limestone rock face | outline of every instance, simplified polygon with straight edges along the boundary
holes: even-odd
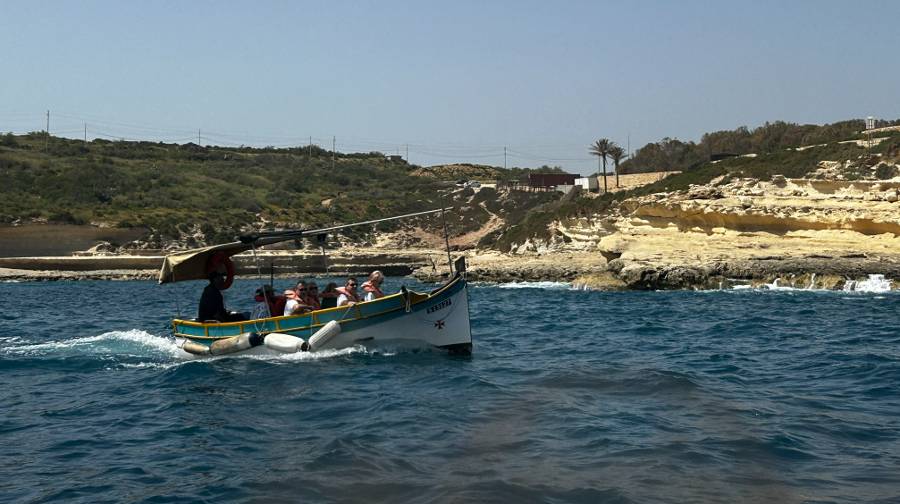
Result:
[[[830,287],[838,286],[840,277],[858,278],[869,273],[900,273],[900,179],[877,179],[875,170],[888,171],[883,164],[872,164],[871,169],[860,160],[845,161],[823,161],[809,179],[791,179],[777,174],[771,181],[721,177],[706,185],[691,185],[688,190],[639,196],[621,202],[616,209],[601,216],[553,225],[570,240],[557,243],[549,252],[584,251],[594,250],[607,261],[607,271],[630,289],[663,289],[725,285],[737,278],[788,282],[807,274],[831,275]],[[536,250],[534,243],[525,243],[520,248]],[[851,171],[856,180],[845,179]]]
[[[721,190],[713,186],[705,185],[691,185],[687,195],[692,199],[702,200],[717,199],[723,197]]]

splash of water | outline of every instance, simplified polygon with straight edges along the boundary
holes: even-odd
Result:
[[[858,281],[852,280],[847,281],[844,285],[843,290],[845,292],[881,293],[890,291],[892,282],[891,280],[885,278],[883,274],[870,274],[867,279]]]
[[[48,356],[59,357],[83,355],[111,356],[120,355],[126,356],[169,357],[176,357],[181,351],[175,344],[174,339],[155,335],[136,329],[126,331],[113,331],[94,336],[82,337],[39,343],[19,339],[15,341],[8,341],[6,345],[0,347],[0,352],[9,356],[41,357]]]
[[[280,353],[261,348],[258,352],[247,352],[211,357],[199,357],[183,351],[172,337],[160,336],[136,329],[126,331],[113,331],[94,336],[80,337],[39,343],[17,336],[0,338],[0,356],[31,359],[52,359],[78,357],[87,357],[116,362],[112,367],[139,368],[167,368],[197,361],[214,361],[223,359],[242,358],[279,362],[295,362],[314,361],[358,354],[392,356],[401,350],[391,348],[369,349],[363,346],[357,346],[340,349],[328,349],[315,352]],[[141,362],[133,362],[134,358]]]
[[[779,278],[775,278],[771,284],[766,284],[763,286],[769,290],[784,291],[801,290],[791,286],[783,286],[779,285]]]
[[[892,288],[892,281],[888,279],[882,274],[869,274],[867,279],[863,280],[849,280],[844,283],[842,292],[879,293],[889,292]],[[816,273],[810,275],[810,281],[808,285],[804,287],[785,286],[780,284],[781,279],[777,278],[771,283],[767,284],[763,284],[758,288],[762,290],[781,291],[807,291],[826,292],[830,289],[816,287]],[[754,288],[750,285],[746,284],[732,286],[732,290],[746,290]]]

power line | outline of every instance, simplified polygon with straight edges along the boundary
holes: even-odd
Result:
[[[58,136],[77,134],[86,144],[88,135],[87,124],[90,117],[92,136],[117,140],[172,142],[177,143],[191,141],[190,131],[195,131],[197,143],[228,146],[301,149],[306,148],[307,159],[311,159],[313,144],[325,144],[328,139],[309,135],[279,134],[265,135],[226,131],[210,130],[179,128],[165,128],[152,125],[103,118],[89,114],[74,114],[67,112],[57,112],[52,115],[62,123],[54,133]],[[581,152],[586,145],[570,143],[551,144],[547,143],[530,143],[522,146],[496,145],[473,142],[416,142],[385,140],[368,137],[346,136],[340,145],[336,143],[336,135],[332,135],[332,166],[336,167],[336,152],[340,146],[342,152],[396,152],[398,156],[403,149],[407,163],[413,154],[426,158],[466,160],[498,160],[503,155],[503,166],[508,168],[510,158],[531,162],[574,163],[590,163],[594,158],[572,156],[572,151]],[[15,131],[29,129],[27,125],[36,114],[16,111],[0,114],[0,119]],[[45,131],[48,137],[45,143],[45,149],[49,141],[50,111],[47,109]],[[78,126],[67,124],[75,121]],[[630,144],[630,133],[626,142]]]

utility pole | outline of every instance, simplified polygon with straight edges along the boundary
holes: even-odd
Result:
[[[49,140],[50,134],[49,130],[50,122],[50,112],[51,111],[47,110],[46,115],[46,126],[45,133],[46,131],[45,144],[45,151],[49,150],[48,149]]]
[[[202,145],[201,140],[201,130],[202,129],[198,128],[198,146],[200,146]]]
[[[504,146],[504,169],[507,169],[507,148],[508,147]]]
[[[408,165],[409,163],[409,151],[408,144],[406,144],[406,154],[405,159],[407,163]]]
[[[84,123],[84,144],[86,147],[87,139],[87,126],[85,121]]]
[[[311,152],[312,142],[312,138],[310,135],[309,139],[308,150],[308,160],[311,160]]]
[[[332,171],[334,170],[335,160],[336,139],[336,136],[333,136],[332,158]]]

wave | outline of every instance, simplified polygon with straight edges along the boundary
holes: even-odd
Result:
[[[737,291],[747,290],[764,291],[807,292],[841,292],[846,293],[850,292],[863,293],[884,293],[892,291],[892,281],[888,279],[882,274],[869,274],[867,279],[863,280],[847,280],[840,291],[824,288],[817,288],[816,283],[815,274],[813,274],[808,285],[803,287],[782,285],[780,283],[780,279],[776,279],[771,283],[767,284],[763,284],[757,287],[747,284],[734,285],[730,290]]]
[[[138,329],[123,331],[113,331],[94,336],[82,337],[39,343],[30,342],[20,339],[16,341],[6,341],[0,350],[4,354],[12,356],[31,357],[63,357],[81,355],[112,356],[120,355],[124,356],[175,357],[182,351],[175,345],[174,339],[155,335]]]
[[[843,287],[843,292],[885,293],[891,290],[892,281],[886,278],[881,274],[870,274],[866,280],[857,281],[851,280],[846,282]]]
[[[183,351],[172,337],[155,335],[138,329],[123,331],[112,331],[98,335],[37,343],[18,336],[0,338],[0,356],[25,359],[66,359],[76,357],[95,358],[99,361],[112,361],[113,367],[140,368],[167,368],[197,361],[211,362],[223,359],[250,359],[277,362],[299,362],[324,360],[358,354],[389,357],[403,352],[404,348],[378,348],[370,349],[363,346],[357,346],[334,350],[328,349],[315,352],[280,353],[265,349],[221,356],[196,356]]]

